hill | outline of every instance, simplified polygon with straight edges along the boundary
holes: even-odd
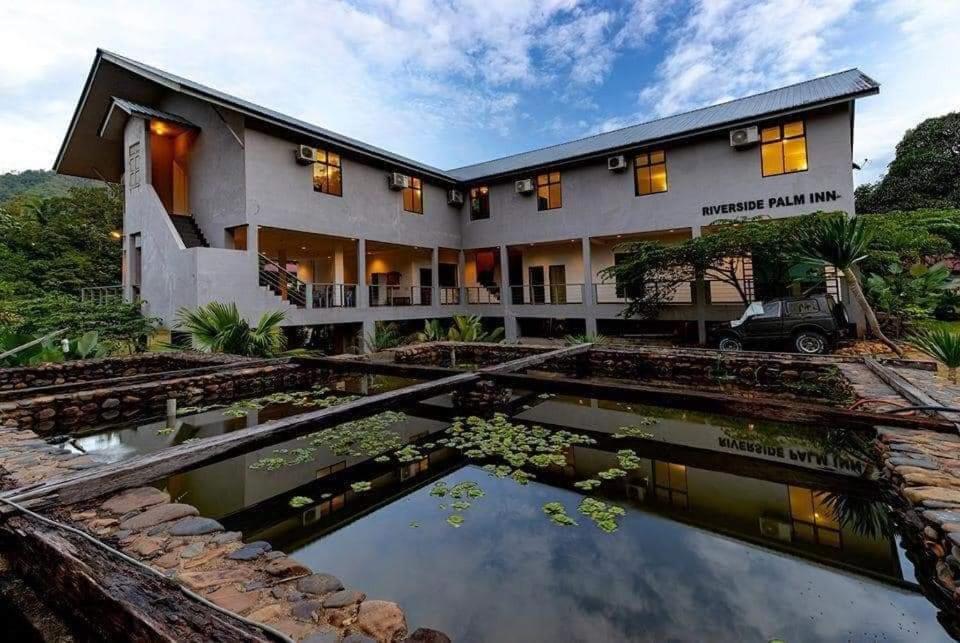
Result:
[[[59,175],[49,170],[25,170],[25,171],[0,174],[0,204],[16,196],[23,195],[34,195],[44,197],[65,195],[71,187],[98,187],[103,185],[102,182]]]

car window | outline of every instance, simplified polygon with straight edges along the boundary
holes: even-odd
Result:
[[[819,303],[815,300],[802,300],[802,301],[787,302],[787,311],[789,315],[801,315],[815,313],[820,311]]]
[[[781,302],[768,302],[763,304],[763,313],[754,317],[754,319],[771,319],[780,317],[781,311]]]

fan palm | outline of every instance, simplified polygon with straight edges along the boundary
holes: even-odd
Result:
[[[957,384],[957,370],[960,365],[960,333],[940,327],[920,332],[914,335],[908,340],[911,345],[942,363],[947,367],[949,382]]]
[[[273,311],[265,313],[254,328],[242,318],[235,304],[224,304],[220,302],[211,302],[205,306],[201,306],[193,310],[182,308],[177,315],[178,326],[183,328],[190,334],[192,347],[199,351],[225,353],[248,356],[267,357],[277,355],[285,349],[286,339],[280,326],[285,318],[285,313],[281,311]]]
[[[863,311],[869,328],[873,335],[893,350],[899,356],[903,355],[902,349],[887,337],[882,331],[874,311],[865,296],[856,271],[856,266],[868,256],[871,237],[863,219],[855,217],[850,218],[841,213],[836,216],[824,217],[811,226],[798,241],[798,248],[803,260],[809,263],[820,265],[829,264],[842,271],[852,296]]]
[[[416,340],[419,342],[430,342],[441,341],[446,338],[446,335],[440,320],[436,319],[424,320],[424,330],[416,334]]]
[[[402,343],[403,339],[396,324],[390,323],[377,322],[373,333],[366,336],[365,343],[368,351],[373,352],[378,352],[397,347]]]
[[[598,333],[585,333],[581,334],[571,334],[565,336],[564,340],[567,345],[577,345],[585,343],[591,343],[597,346],[607,343],[607,337]]]

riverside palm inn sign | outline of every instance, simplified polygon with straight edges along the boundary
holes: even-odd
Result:
[[[713,216],[723,214],[731,214],[811,204],[827,203],[839,200],[841,196],[836,190],[828,190],[803,194],[772,196],[766,199],[762,198],[719,204],[702,206],[702,216]]]

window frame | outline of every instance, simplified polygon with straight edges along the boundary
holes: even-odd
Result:
[[[633,172],[636,197],[667,193],[669,190],[669,180],[667,168],[666,154],[666,150],[664,148],[635,153],[633,156]],[[647,180],[651,190],[641,194],[638,174],[639,169],[644,167],[650,170],[658,166],[663,166],[664,182],[664,190],[653,191],[653,182],[649,172]],[[654,163],[652,160],[652,155],[660,153],[662,156],[662,161]],[[641,157],[646,157],[646,161],[643,165],[637,164]]]
[[[481,221],[490,219],[490,202],[489,204],[490,190],[488,185],[471,187],[468,192],[469,206],[470,207],[469,216],[470,221]],[[475,213],[473,205],[474,201],[474,192],[476,192],[479,205],[479,214]]]
[[[405,212],[421,215],[424,213],[423,188],[423,181],[420,177],[409,176],[409,186],[401,190],[401,195],[402,207]],[[407,209],[407,197],[408,191],[411,196],[411,208],[416,208],[415,197],[419,195],[419,209]]]
[[[536,191],[537,205],[540,212],[563,208],[562,185],[562,173],[558,170],[549,170],[535,175],[534,180]],[[558,192],[559,204],[555,205],[550,205],[551,199],[550,188],[555,185],[558,186]],[[541,207],[541,203],[540,188],[547,187],[546,207]],[[541,183],[542,177],[546,177],[546,182]],[[556,181],[552,180],[554,175],[556,175]]]
[[[801,173],[809,170],[810,160],[807,138],[808,129],[806,119],[800,118],[787,121],[779,121],[773,124],[759,126],[760,142],[759,146],[760,152],[761,173],[763,178]],[[784,141],[802,139],[803,144],[805,167],[801,170],[786,170],[786,159],[784,149]],[[777,173],[765,173],[763,150],[766,145],[779,144],[781,165],[784,169]],[[802,134],[788,137],[784,136],[784,126],[799,123],[802,127]],[[774,127],[778,128],[778,138],[774,141],[763,142],[763,131]]]
[[[343,166],[342,162],[343,158],[340,153],[320,148],[316,148],[315,153],[318,158],[320,154],[323,154],[324,161],[315,160],[313,164],[313,174],[312,178],[314,191],[319,193],[342,198],[343,194]],[[328,187],[330,183],[330,172],[331,168],[336,168],[339,177],[338,184],[338,191],[335,192],[328,189],[321,189],[318,184],[317,177],[318,168],[322,166],[324,168],[325,176],[325,183]],[[329,161],[330,154],[334,154],[337,158],[337,162],[335,165]]]

